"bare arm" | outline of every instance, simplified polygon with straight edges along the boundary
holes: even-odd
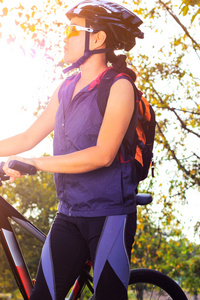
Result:
[[[94,170],[102,167],[109,166],[113,161],[117,153],[130,122],[134,109],[134,91],[130,82],[124,79],[120,79],[112,86],[103,122],[99,134],[96,146],[92,147],[66,155],[54,156],[37,158],[29,160],[25,159],[19,159],[25,162],[35,165],[38,170],[60,173],[82,173]],[[16,173],[9,173],[11,174],[16,175]],[[13,157],[9,158],[13,160]]]
[[[19,134],[9,138],[0,141],[0,157],[14,155],[27,151],[31,149],[35,146],[42,140],[51,132],[53,131],[54,127],[54,120],[58,105],[58,92],[59,86],[54,93],[46,109],[45,110],[38,119],[34,122],[32,126],[22,133]]]

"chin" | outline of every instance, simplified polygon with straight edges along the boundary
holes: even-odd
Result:
[[[64,54],[63,59],[64,62],[66,63],[70,63],[70,61],[68,55]]]
[[[69,56],[70,55],[64,54],[63,59],[64,63],[70,63],[68,64],[75,63],[77,60],[71,58],[71,60]]]

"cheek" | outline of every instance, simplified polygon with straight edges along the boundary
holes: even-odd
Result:
[[[95,49],[96,45],[95,40],[96,42],[96,38],[95,37],[91,35],[90,37],[89,48],[91,50]]]
[[[69,63],[73,63],[75,62],[84,55],[85,45],[83,41],[83,40],[78,39],[78,37],[70,38],[66,44],[66,49],[64,53],[64,61]]]

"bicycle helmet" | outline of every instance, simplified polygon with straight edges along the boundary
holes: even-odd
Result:
[[[124,7],[116,3],[104,0],[85,0],[76,5],[70,9],[66,14],[67,17],[70,21],[73,17],[78,16],[86,19],[86,27],[91,27],[98,31],[102,30],[106,32],[107,36],[106,44],[106,48],[102,49],[94,50],[89,50],[89,32],[85,32],[86,36],[85,47],[85,51],[83,56],[75,63],[70,67],[65,70],[67,72],[72,69],[80,66],[89,57],[94,54],[99,53],[104,53],[112,50],[123,49],[127,51],[131,50],[135,45],[135,38],[142,38],[145,36],[138,27],[144,22],[133,13]]]

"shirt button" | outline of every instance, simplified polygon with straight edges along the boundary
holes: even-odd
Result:
[[[64,123],[62,123],[62,127],[64,127]]]

